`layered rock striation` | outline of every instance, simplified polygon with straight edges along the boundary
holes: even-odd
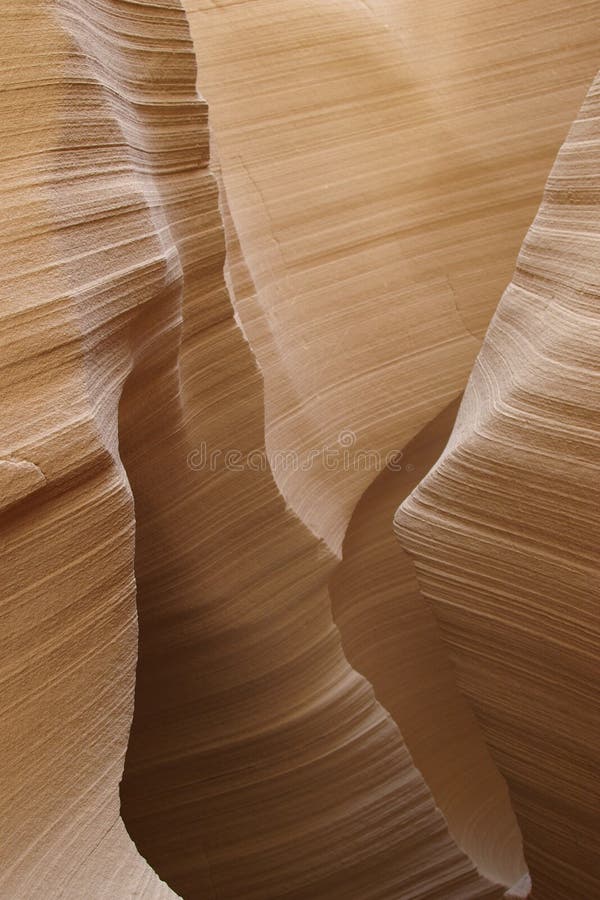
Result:
[[[472,372],[454,429],[457,404],[557,149],[597,63],[597,3],[509,3],[498,9],[469,0],[429,3],[275,0],[33,0],[25,6],[10,0],[5,13],[2,77],[4,223],[0,247],[3,445],[1,454],[2,626],[0,898],[208,898],[212,900],[463,900],[528,895],[528,863],[539,900],[587,900],[599,892],[595,819],[597,515],[597,390],[598,89],[594,84],[551,173],[543,201]],[[390,520],[403,499],[396,523],[405,550],[395,542]]]
[[[401,507],[396,520],[400,538],[415,560],[422,593],[431,601],[458,669],[461,685],[480,722],[493,755],[508,784],[521,829],[536,896],[545,900],[594,897],[600,890],[598,811],[598,574],[599,350],[600,342],[598,242],[600,238],[599,173],[600,145],[600,80],[595,80],[548,179],[541,207],[523,243],[512,282],[503,295],[471,375],[452,435],[438,462]]]

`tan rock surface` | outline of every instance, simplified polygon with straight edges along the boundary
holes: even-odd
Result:
[[[335,569],[330,584],[333,617],[340,631],[344,649],[349,662],[372,682],[377,698],[401,727],[414,760],[448,822],[451,835],[486,875],[509,885],[518,881],[526,868],[522,856],[520,835],[509,803],[506,788],[492,762],[478,726],[457,687],[454,670],[440,637],[435,619],[419,590],[414,566],[408,554],[400,552],[390,526],[398,500],[408,495],[439,457],[452,428],[458,404],[454,403],[434,420],[408,445],[395,469],[386,468],[364,494],[354,512],[343,545],[343,562]]]
[[[461,685],[478,716],[494,758],[507,781],[522,832],[536,896],[544,900],[583,900],[600,895],[599,771],[598,618],[598,548],[600,544],[598,480],[600,409],[600,315],[598,310],[600,218],[600,82],[597,77],[549,176],[542,204],[519,255],[513,280],[502,299],[473,370],[451,439],[439,462],[402,506],[397,519],[401,541],[415,558],[422,592],[431,600],[457,665]]]
[[[159,846],[151,861],[189,896],[225,896],[328,896],[343,888],[360,897],[399,894],[463,897],[498,896],[453,842],[394,725],[345,661],[330,617],[325,582],[333,561],[287,509],[268,473],[200,473],[188,464],[188,452],[202,440],[224,444],[234,433],[243,448],[260,446],[263,430],[262,381],[234,318],[222,277],[224,249],[214,181],[206,169],[208,145],[204,108],[194,95],[194,67],[185,21],[177,4],[128,8],[107,0],[99,4],[67,2],[16,10],[6,21],[15,68],[4,71],[6,120],[12,125],[4,161],[7,209],[3,275],[11,296],[3,318],[5,431],[4,590],[4,731],[2,819],[9,838],[2,848],[1,892],[6,898],[172,896],[137,854],[119,819],[118,787],[130,718],[136,650],[133,504],[121,457],[135,491],[138,589],[142,626],[137,717],[125,790],[127,821],[145,850],[144,827]]]
[[[84,4],[29,2],[3,8],[1,78],[3,227],[0,255],[4,303],[0,312],[2,439],[0,475],[2,487],[1,654],[0,896],[5,900],[66,898],[175,897],[137,852],[120,819],[118,790],[132,713],[137,644],[134,566],[134,521],[132,496],[117,450],[117,412],[120,392],[131,366],[127,333],[137,306],[153,301],[167,268],[151,213],[141,162],[133,148],[147,141],[149,183],[166,149],[156,130],[135,117],[131,78],[119,41],[113,41],[109,72],[98,63],[99,35],[85,25],[110,9]],[[164,106],[165,136],[172,135],[174,166],[181,165],[183,136],[167,129],[175,107],[167,90],[156,88]],[[185,31],[183,16],[173,10],[151,29],[166,55],[172,48],[164,30]],[[153,92],[146,79],[154,66],[140,43],[136,59],[147,70],[136,100]],[[188,109],[198,107],[191,85],[184,99]],[[145,16],[134,19],[143,41]],[[193,56],[187,48],[187,70],[193,74]]]
[[[297,451],[304,460],[321,447],[339,447],[338,434],[351,428],[362,448],[383,453],[400,449],[462,391],[488,321],[511,275],[519,246],[539,204],[545,178],[598,65],[600,2],[517,0],[500,4],[486,0],[326,0],[185,0],[198,60],[200,90],[207,98],[232,218],[257,296],[237,308],[265,377],[266,442],[271,454]],[[372,476],[364,471],[347,473],[344,479],[313,461],[309,473],[274,463],[278,485],[299,517],[338,553],[351,513]]]
[[[161,349],[170,311],[147,321],[138,362],[121,401],[121,453],[135,494],[137,523],[136,572],[141,630],[135,713],[122,792],[125,820],[141,851],[183,897],[249,898],[416,897],[501,897],[503,889],[487,882],[450,837],[445,823],[394,722],[374,698],[370,685],[347,665],[331,616],[327,582],[336,560],[286,506],[267,465],[255,470],[248,461],[264,451],[264,388],[250,348],[237,325],[221,273],[225,250],[212,179],[207,175],[204,194],[187,194],[191,209],[209,209],[214,233],[212,269],[194,269],[204,236],[193,216],[183,218],[180,237],[184,272],[183,329],[178,368],[169,364],[169,347]],[[235,462],[218,457],[213,469],[203,464],[203,448],[237,452]],[[230,281],[242,290],[240,271]]]
[[[594,95],[556,167],[553,206],[547,198],[462,405],[462,434],[480,422],[478,387],[498,328],[537,425],[528,434],[532,482],[552,503],[540,461],[555,438],[539,426],[549,403],[562,399],[557,426],[572,473],[567,540],[540,582],[554,511],[542,517],[526,490],[518,516],[532,529],[515,551],[513,617],[501,621],[496,643],[474,611],[456,617],[447,637],[482,731],[458,686],[432,612],[391,535],[391,512],[441,452],[462,388],[550,162],[591,72],[598,3],[186,2],[195,45],[180,0],[10,0],[4,16],[2,194],[6,213],[0,246],[2,448],[0,448],[2,563],[0,899],[475,900],[528,894],[519,834],[499,770],[508,778],[542,897],[596,889],[591,860],[593,793],[583,796],[592,761],[580,697],[588,692],[591,615],[584,593],[595,572],[590,564],[594,446],[572,400],[594,407]],[[544,696],[548,661],[520,627],[555,574],[563,592],[546,616],[549,659],[557,670],[566,656],[554,735]],[[498,488],[482,486],[495,535],[513,432],[489,463]],[[499,679],[498,654],[519,674],[532,722],[505,705],[509,686]],[[422,555],[430,552],[430,523],[405,537],[431,595]],[[208,106],[196,93],[196,60],[214,108],[214,173],[209,170]],[[398,473],[383,469],[386,453],[404,448],[417,464]],[[325,465],[322,450],[349,451],[351,464]],[[515,309],[514,292],[539,291],[532,309]],[[305,469],[272,452],[317,455]],[[528,382],[530,346],[539,355],[534,375],[551,393]],[[445,632],[448,595],[433,598]],[[489,640],[479,685],[474,659]],[[377,463],[355,466],[357,454],[375,453]],[[427,480],[405,509],[414,509],[429,489]],[[567,619],[564,598],[573,591],[576,614]]]

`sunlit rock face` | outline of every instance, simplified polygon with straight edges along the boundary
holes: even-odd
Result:
[[[2,570],[0,900],[183,898],[197,900],[466,900],[531,896],[543,900],[589,900],[599,894],[597,828],[598,371],[599,89],[595,83],[577,114],[598,62],[598,2],[444,0],[245,0],[5,0],[0,102],[3,126],[0,345],[2,428],[0,519]],[[552,163],[576,115],[529,233]]]
[[[361,449],[383,453],[400,450],[462,391],[493,311],[511,277],[519,247],[537,209],[548,172],[599,64],[599,2],[454,0],[185,0],[198,66],[198,88],[207,99],[227,200],[253,290],[246,283],[237,309],[265,379],[265,434],[278,486],[296,513],[338,554],[353,509],[372,480],[372,471],[352,470],[342,479],[314,458],[308,470],[282,465],[278,455],[294,449],[305,461],[315,448],[337,446],[340,433],[351,428]]]

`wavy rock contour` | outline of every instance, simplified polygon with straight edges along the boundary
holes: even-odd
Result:
[[[432,603],[458,668],[461,686],[472,704],[500,770],[506,778],[523,836],[536,897],[546,900],[583,900],[600,894],[598,708],[598,546],[599,352],[600,340],[598,247],[600,238],[600,78],[595,80],[548,179],[543,202],[519,254],[514,276],[499,305],[470,379],[452,436],[440,460],[401,507],[396,520],[401,541],[415,558],[421,589]]]
[[[502,279],[591,68],[595,1],[542,11],[538,0],[501,6],[500,17],[463,3],[473,30],[455,25],[459,0],[447,4],[446,27],[432,36],[430,0],[415,8],[388,0],[186,2],[197,53],[180,0],[35,0],[7,4],[0,104],[4,113],[2,277],[8,299],[1,312],[3,433],[0,526],[7,563],[3,568],[2,754],[1,898],[212,898],[216,900],[378,900],[498,898],[528,894],[521,840],[501,774],[511,788],[539,898],[595,895],[593,795],[584,792],[596,758],[588,741],[593,610],[584,591],[592,582],[594,356],[596,87],[559,158],[543,204],[474,372],[449,449],[400,514],[405,539],[456,659],[464,700],[432,612],[423,602],[410,559],[390,541],[390,512],[440,452]],[[429,492],[462,452],[472,478],[482,478],[468,450],[482,421],[492,432],[481,511],[468,488],[455,500],[452,473],[433,525],[421,515]],[[349,437],[354,452],[417,454],[418,470],[392,473],[381,466],[288,466],[281,455],[344,448]],[[455,601],[448,585],[464,582],[436,534],[442,516],[475,511],[476,564],[471,543],[452,537],[471,585],[471,607]],[[489,561],[500,568],[507,555],[489,553],[486,528],[514,557],[502,593],[511,605],[491,637]],[[553,504],[568,489],[568,537],[550,568],[547,556],[559,523]],[[215,115],[211,172],[207,105],[196,93],[196,57]],[[524,709],[510,709],[503,665],[523,689]],[[549,697],[549,671],[564,663],[565,685]],[[558,441],[566,459],[536,470]],[[563,491],[545,483],[548,470],[565,477]],[[535,38],[517,40],[526,20]],[[530,623],[543,610],[544,631]],[[485,76],[493,52],[496,77]]]
[[[131,490],[118,454],[117,416],[120,393],[132,366],[128,334],[137,312],[162,292],[171,271],[151,212],[152,177],[167,161],[176,168],[189,153],[181,129],[168,130],[179,109],[165,82],[153,87],[148,74],[173,48],[164,31],[185,29],[184,19],[163,10],[153,29],[156,57],[142,48],[146,18],[140,10],[129,19],[130,29],[139,31],[138,79],[133,66],[127,66],[123,35],[112,39],[108,67],[100,65],[95,17],[117,11],[117,5],[33,2],[7,5],[2,20],[4,43],[1,71],[3,231],[1,276],[5,292],[1,315],[3,448],[0,461],[2,561],[1,753],[2,758],[0,895],[7,900],[64,897],[109,898],[139,896],[156,900],[175,896],[138,854],[120,818],[118,789],[131,720],[137,647],[134,564],[134,517]],[[163,137],[147,123],[154,104],[161,110]],[[181,98],[188,111],[198,106],[192,89]],[[188,48],[181,58],[193,78],[193,56]]]
[[[547,174],[598,66],[600,2],[517,0],[500,4],[473,0],[368,0],[184,0],[198,61],[198,89],[207,98],[231,217],[254,288],[236,308],[265,378],[266,442],[279,488],[300,518],[338,554],[353,510],[373,476],[366,470],[347,471],[342,479],[312,455],[322,447],[339,448],[339,436],[349,429],[357,436],[357,449],[386,454],[400,449],[462,392],[491,315],[511,275],[518,249],[538,206]],[[285,463],[290,450],[311,465],[294,469]]]

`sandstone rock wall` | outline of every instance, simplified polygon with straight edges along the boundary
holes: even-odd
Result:
[[[539,900],[587,900],[600,891],[596,866],[597,474],[598,87],[594,84],[551,173],[543,202],[474,368],[447,448],[458,401],[540,195],[548,170],[597,65],[599,3],[528,0],[498,6],[473,0],[424,1],[200,0],[8,0],[3,16],[0,107],[3,127],[0,347],[2,588],[0,900],[181,897],[220,900],[457,900],[528,895],[521,836]],[[392,539],[392,511],[404,499],[397,523],[406,551]]]

